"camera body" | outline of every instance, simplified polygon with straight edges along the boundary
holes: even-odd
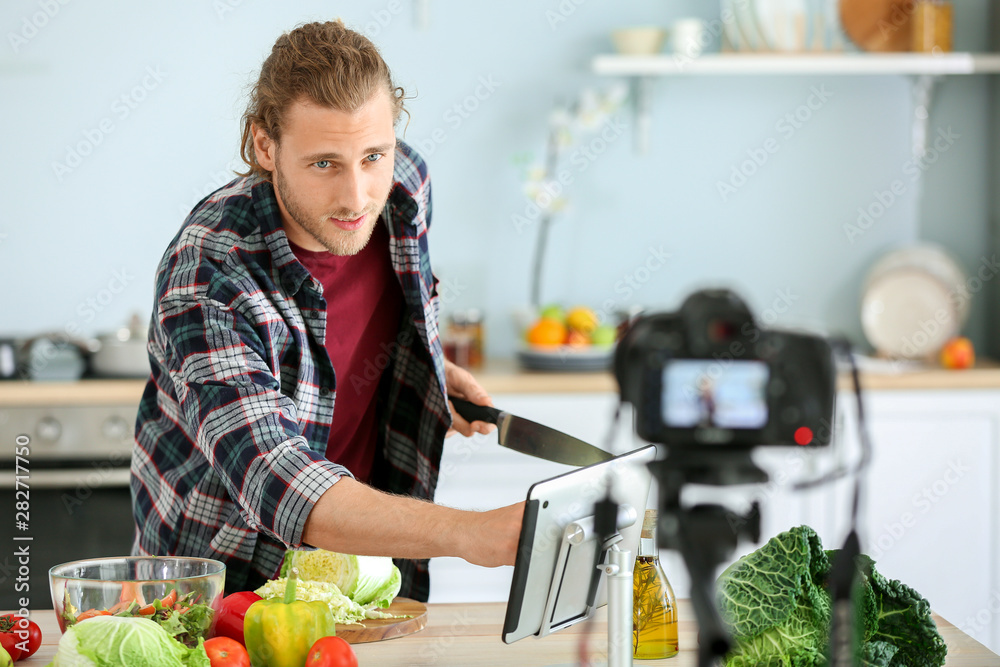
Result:
[[[825,446],[831,444],[836,385],[836,368],[833,349],[825,339],[810,335],[759,328],[744,301],[728,290],[703,290],[690,295],[677,312],[648,315],[635,321],[619,342],[613,366],[623,400],[635,406],[635,431],[646,441],[668,445],[670,450],[747,449],[760,445]]]

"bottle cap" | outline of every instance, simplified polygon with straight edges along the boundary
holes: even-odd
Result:
[[[641,532],[641,539],[653,539],[655,536],[655,532],[657,520],[657,510],[652,510],[646,509]]]

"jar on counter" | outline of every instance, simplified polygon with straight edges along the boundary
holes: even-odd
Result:
[[[484,339],[483,315],[477,308],[454,312],[449,316],[447,326],[442,341],[445,357],[460,367],[468,369],[481,368],[483,361]]]
[[[954,15],[953,2],[946,0],[917,0],[914,6],[911,23],[912,31],[911,51],[931,53],[950,52],[953,48],[953,37]]]

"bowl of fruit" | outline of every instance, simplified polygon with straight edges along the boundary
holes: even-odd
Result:
[[[618,332],[615,326],[603,322],[594,310],[585,306],[577,306],[567,309],[557,305],[551,305],[542,309],[525,330],[523,337],[525,345],[518,353],[518,360],[522,367],[534,370],[565,371],[602,371],[610,369]]]

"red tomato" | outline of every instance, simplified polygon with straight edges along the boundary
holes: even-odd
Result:
[[[8,632],[4,632],[0,634],[0,643],[10,656],[12,661],[16,662],[20,659],[22,651],[16,646],[18,639],[14,634]]]
[[[242,644],[229,637],[215,637],[204,642],[204,647],[210,660],[211,667],[251,667],[250,659],[248,653]]]
[[[38,625],[32,621],[27,620],[28,627],[27,630],[27,651],[22,653],[21,658],[27,658],[34,654],[38,649],[41,644],[42,638],[42,634]],[[19,638],[19,643],[22,643],[25,629],[20,624],[15,629],[15,636]]]
[[[245,644],[244,635],[244,618],[250,605],[263,598],[250,591],[243,591],[228,595],[221,601],[214,632],[216,636],[228,637],[237,641],[241,644]]]
[[[358,667],[358,660],[350,644],[340,637],[328,636],[319,639],[314,643],[309,652],[306,659],[305,667]]]
[[[41,643],[41,632],[38,626],[34,622],[14,614],[5,614],[0,617],[0,643],[10,655],[13,661],[28,657],[36,651]]]

